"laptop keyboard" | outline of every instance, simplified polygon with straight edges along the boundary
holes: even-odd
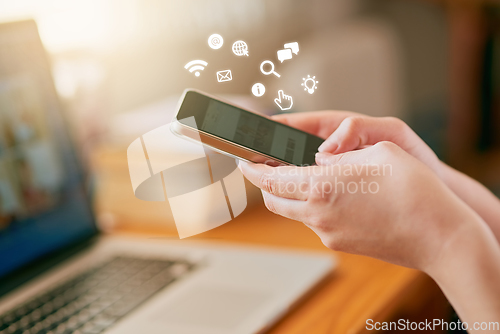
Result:
[[[94,334],[101,333],[145,301],[154,294],[194,269],[194,264],[181,260],[147,259],[127,257],[116,257],[81,274],[32,299],[20,306],[0,316],[0,334],[64,334],[68,333],[81,334]]]

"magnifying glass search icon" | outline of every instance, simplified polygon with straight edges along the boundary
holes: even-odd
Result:
[[[267,60],[265,61],[263,61],[260,66],[260,69],[263,74],[266,75],[274,74],[275,75],[279,78],[280,76],[281,75],[274,71],[274,65],[271,61]],[[264,65],[269,64],[271,67],[270,71],[264,71]]]

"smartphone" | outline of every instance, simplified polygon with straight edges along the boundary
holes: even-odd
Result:
[[[324,140],[318,137],[275,121],[267,117],[245,109],[223,100],[199,91],[189,89],[184,92],[179,105],[179,109],[171,127],[173,133],[182,137],[198,141],[207,146],[219,152],[241,160],[259,163],[266,163],[272,165],[291,165],[302,166],[315,164],[315,154]]]

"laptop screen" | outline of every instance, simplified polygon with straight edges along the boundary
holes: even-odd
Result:
[[[96,232],[92,214],[82,184],[82,175],[65,128],[46,55],[38,35],[37,27],[33,21],[25,21],[0,25],[0,278],[53,252],[89,237]]]

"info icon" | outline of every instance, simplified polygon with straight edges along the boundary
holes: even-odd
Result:
[[[257,83],[252,86],[252,92],[254,96],[259,97],[263,96],[265,92],[265,87],[264,85],[260,83]]]

